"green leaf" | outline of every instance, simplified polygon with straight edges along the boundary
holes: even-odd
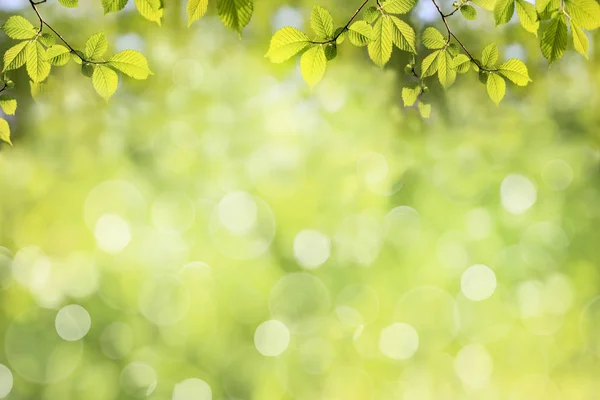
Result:
[[[309,86],[312,88],[322,79],[326,69],[326,63],[327,61],[323,46],[319,45],[316,45],[307,50],[302,56],[300,60],[300,68],[302,76]]]
[[[387,0],[383,5],[383,10],[391,14],[406,14],[417,4],[417,0]]]
[[[25,41],[19,43],[12,47],[7,50],[4,55],[4,65],[3,72],[5,71],[17,69],[24,65],[26,61],[27,55],[27,46],[29,42]]]
[[[7,143],[12,146],[11,139],[11,135],[10,128],[8,123],[5,119],[1,118],[0,119],[0,141],[3,141]]]
[[[208,0],[188,0],[187,7],[186,7],[188,18],[188,27],[192,25],[193,22],[200,19],[206,14],[208,6]]]
[[[535,6],[536,10],[538,13],[542,13],[550,3],[551,0],[536,0],[535,2]]]
[[[540,0],[536,2],[535,8],[538,14],[539,19],[550,19],[556,10],[557,12],[561,6],[561,0]]]
[[[402,97],[404,105],[404,107],[409,107],[414,105],[418,97],[421,92],[421,87],[419,86],[415,86],[417,87],[404,87],[402,90]]]
[[[219,17],[225,26],[241,34],[244,27],[249,23],[253,13],[253,0],[217,0],[217,9]]]
[[[412,53],[416,53],[416,35],[414,29],[410,25],[405,22],[394,16],[389,16],[393,24],[394,32],[393,39],[393,43],[401,50],[406,51]]]
[[[436,29],[432,27],[427,27],[424,31],[421,38],[423,44],[426,48],[433,49],[440,49],[446,46],[447,41],[445,37]]]
[[[32,41],[27,44],[27,50],[26,69],[29,76],[33,82],[38,83],[46,79],[50,72],[51,64],[47,60],[46,51],[40,43],[36,41]]]
[[[515,0],[497,0],[493,11],[496,25],[500,25],[509,22],[512,17],[514,13],[515,7]]]
[[[481,7],[487,10],[491,11],[493,10],[495,5],[495,1],[493,0],[471,0],[472,3]]]
[[[134,50],[124,50],[112,56],[108,61],[108,65],[127,75],[135,79],[144,80],[152,73],[149,68],[146,58],[140,53]]]
[[[294,56],[306,48],[310,43],[309,38],[304,33],[293,27],[284,27],[275,33],[271,40],[269,49],[265,56],[270,59],[271,62],[276,63],[282,63]]]
[[[567,47],[567,27],[564,14],[560,13],[553,18],[551,20],[545,28],[542,35],[541,42],[541,51],[545,58],[551,63],[561,59]]]
[[[600,4],[595,0],[565,0],[565,7],[573,22],[575,22],[577,26],[587,30],[594,30],[600,27]]]
[[[439,56],[437,57],[438,67],[438,78],[442,86],[447,89],[455,82],[457,73],[452,64],[453,60],[451,55],[447,52],[441,49]]]
[[[113,95],[117,88],[118,84],[118,76],[115,71],[110,68],[103,65],[97,65],[94,71],[92,76],[92,80],[93,86],[97,93],[107,101]]]
[[[377,20],[381,14],[378,9],[374,6],[369,6],[371,7],[366,8],[363,14],[363,18],[367,23],[371,24]]]
[[[331,43],[323,45],[325,54],[328,61],[333,60],[337,55],[337,45],[334,43]]]
[[[53,46],[56,42],[56,37],[48,33],[43,33],[42,35],[38,36],[37,40],[45,46],[48,47]]]
[[[78,0],[59,0],[59,3],[68,8],[74,8],[78,7]]]
[[[420,114],[422,118],[426,119],[430,118],[431,110],[431,105],[420,101],[418,104],[418,109]]]
[[[494,73],[492,73],[488,76],[486,85],[488,96],[498,105],[503,98],[505,94],[506,90],[506,83],[502,77]]]
[[[85,76],[89,78],[91,78],[93,75],[96,68],[97,67],[93,64],[87,63],[83,63],[81,67],[81,73]]]
[[[14,115],[16,111],[17,107],[17,100],[13,98],[8,96],[3,95],[1,96],[0,97],[0,107],[5,114],[8,115]]]
[[[20,16],[12,16],[2,25],[2,29],[8,37],[13,39],[20,40],[32,39],[37,35],[37,31],[29,21],[24,18]]]
[[[516,8],[520,23],[524,29],[536,35],[539,28],[538,16],[534,5],[524,0],[516,0]]]
[[[459,54],[453,58],[452,63],[452,67],[459,73],[467,73],[470,68],[471,62],[470,58],[467,55],[463,54]]]
[[[532,81],[529,76],[527,68],[525,64],[521,60],[517,59],[509,59],[500,65],[498,68],[499,73],[511,81],[515,84],[519,86],[525,86]]]
[[[330,13],[324,8],[319,6],[315,6],[312,11],[310,20],[312,29],[319,38],[329,39],[333,37],[334,32],[334,28],[333,19]]]
[[[473,6],[467,5],[463,5],[460,9],[461,13],[465,19],[470,20],[475,20],[477,16],[476,10]]]
[[[389,17],[386,16],[376,20],[373,31],[374,38],[368,45],[368,53],[372,61],[378,66],[383,67],[388,62],[391,57],[393,46],[393,39],[394,31],[393,24]]]
[[[497,46],[495,43],[491,43],[483,49],[482,54],[482,62],[483,66],[488,67],[494,67],[498,59],[499,55]]]
[[[421,78],[423,78],[434,75],[438,69],[438,58],[444,50],[437,50],[425,57],[422,62],[421,69]]]
[[[150,21],[155,22],[159,25],[161,24],[161,20],[163,16],[164,12],[163,6],[161,0],[134,0],[135,4],[140,15]]]
[[[70,50],[62,45],[55,45],[48,48],[46,51],[47,60],[54,66],[61,66],[65,65],[69,62],[70,58]]]
[[[116,12],[121,10],[125,7],[128,2],[128,0],[102,0],[103,10],[104,8],[104,13],[107,14],[112,12]]]
[[[84,56],[89,60],[97,60],[101,58],[105,54],[108,49],[108,43],[105,35],[103,32],[99,32],[90,37],[87,41],[85,47]]]
[[[581,54],[587,59],[588,57],[589,42],[587,37],[584,31],[580,28],[571,20],[571,28],[575,50]]]
[[[358,46],[366,46],[373,38],[373,29],[371,25],[364,21],[355,21],[348,29],[348,36],[349,40],[353,45]]]

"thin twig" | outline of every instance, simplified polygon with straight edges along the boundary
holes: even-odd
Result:
[[[40,27],[38,31],[38,36],[42,31],[44,26],[51,30],[69,49],[70,53],[75,54],[83,63],[92,64],[104,64],[107,62],[102,62],[89,60],[84,57],[80,55],[80,53],[73,48],[60,33],[51,26],[48,22],[44,20],[37,6],[40,4],[46,3],[47,0],[38,0],[40,1],[29,0],[30,5],[36,14],[38,18],[40,23]]]
[[[335,43],[340,36],[348,29],[350,25],[358,15],[361,11],[368,3],[371,0],[365,0],[360,6],[354,13],[343,28],[331,39],[321,42],[314,41],[311,43],[316,44],[324,44]]]
[[[491,71],[484,67],[469,51],[466,47],[454,33],[451,29],[447,21],[447,18],[453,15],[458,9],[458,8],[452,12],[448,14],[444,14],[436,0],[432,0],[432,1],[436,8],[446,28],[448,35],[447,43],[449,44],[450,40],[453,38],[457,43],[465,52],[469,59],[474,63],[482,70],[487,71]]]

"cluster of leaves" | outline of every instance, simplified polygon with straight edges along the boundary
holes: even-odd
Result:
[[[88,39],[83,50],[75,50],[66,43],[58,45],[56,34],[43,32],[44,23],[40,16],[40,28],[36,28],[27,20],[20,16],[12,16],[2,25],[2,29],[9,38],[20,41],[5,52],[3,58],[3,75],[4,89],[12,88],[13,84],[6,73],[25,67],[30,80],[32,94],[34,98],[39,92],[43,91],[52,68],[66,65],[71,61],[81,65],[81,70],[84,75],[91,78],[93,86],[100,96],[107,100],[114,94],[118,85],[118,71],[135,79],[145,80],[151,73],[146,58],[139,52],[132,50],[126,50],[115,54],[106,60],[103,58],[108,49],[108,41],[103,33],[97,33]],[[11,115],[15,113],[17,104],[14,99],[6,97],[10,105],[2,108],[6,114]],[[1,124],[3,133],[0,138],[10,144],[10,131],[5,119]]]
[[[138,80],[145,80],[152,73],[145,57],[139,52],[132,50],[125,50],[105,58],[109,46],[105,34],[101,32],[90,37],[81,51],[73,47],[49,24],[44,20],[38,8],[45,0],[28,0],[39,19],[39,28],[21,16],[12,16],[2,25],[2,29],[9,38],[20,41],[4,53],[0,93],[0,107],[6,115],[14,115],[17,107],[17,101],[4,92],[14,87],[13,81],[9,78],[8,73],[25,67],[31,83],[31,92],[34,97],[45,90],[47,80],[52,68],[66,65],[72,61],[80,65],[83,75],[90,78],[97,93],[107,101],[114,93],[118,86],[119,79],[118,72]],[[240,33],[249,22],[253,12],[253,0],[217,0],[218,14],[224,25]],[[164,0],[133,0],[139,13],[145,18],[160,25],[164,14]],[[208,8],[208,0],[187,0],[188,25],[204,16]],[[101,0],[104,12],[108,13],[120,11],[127,5],[128,0]],[[10,128],[6,119],[0,118],[0,140],[11,144]],[[69,8],[79,7],[79,0],[58,0],[62,5]]]
[[[496,25],[507,23],[516,11],[523,28],[536,35],[541,31],[541,52],[551,63],[561,58],[567,48],[568,24],[572,35],[575,49],[587,57],[589,44],[583,29],[592,30],[600,27],[600,7],[596,0],[538,0],[535,5],[523,0],[460,0],[453,2],[453,12],[444,15],[436,0],[431,0],[439,13],[440,19],[446,30],[446,36],[434,27],[426,27],[421,33],[421,42],[424,48],[433,51],[422,58],[418,65],[416,56],[420,49],[417,45],[415,30],[397,15],[410,13],[418,0],[374,0],[375,5],[367,7],[368,1],[364,1],[345,26],[334,29],[333,19],[328,11],[316,5],[311,15],[311,26],[316,36],[312,39],[302,31],[292,27],[285,27],[276,32],[272,38],[266,57],[275,63],[281,63],[301,53],[300,66],[303,77],[312,88],[323,78],[327,63],[337,55],[337,47],[347,37],[352,45],[367,47],[369,58],[381,68],[389,61],[394,47],[411,54],[411,61],[404,70],[416,81],[402,89],[402,97],[406,107],[416,106],[424,118],[428,118],[432,107],[421,99],[428,91],[426,79],[436,75],[442,87],[446,90],[455,82],[457,75],[474,71],[485,86],[489,97],[497,104],[504,98],[506,90],[506,79],[519,86],[525,86],[531,81],[526,65],[519,59],[510,59],[498,65],[499,52],[496,43],[489,44],[483,49],[480,59],[474,56],[452,31],[447,19],[458,12],[467,20],[474,20],[478,14],[474,5],[493,12]],[[355,19],[362,11],[362,20]]]

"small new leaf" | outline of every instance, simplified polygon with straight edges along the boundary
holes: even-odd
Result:
[[[327,61],[323,46],[319,45],[316,45],[305,51],[300,60],[300,68],[302,76],[309,86],[312,88],[322,79],[326,69],[326,65]]]
[[[17,100],[11,97],[3,95],[4,96],[0,96],[0,107],[5,114],[8,115],[14,115],[16,111],[17,107]]]
[[[440,49],[446,46],[446,38],[436,29],[432,27],[427,27],[424,31],[421,38],[423,44],[426,48],[433,49]]]
[[[431,110],[431,105],[420,101],[418,104],[418,109],[420,114],[422,118],[426,119],[430,118]]]
[[[421,92],[421,87],[419,86],[415,86],[417,87],[404,87],[402,90],[402,97],[404,105],[404,107],[409,107],[414,105],[417,100],[418,97]]]
[[[118,84],[118,76],[115,71],[108,67],[103,65],[97,65],[93,72],[92,79],[93,86],[97,93],[107,101],[113,95],[117,88]]]
[[[3,142],[7,143],[12,146],[10,129],[8,122],[4,119],[0,117],[0,141],[5,141]]]
[[[477,16],[476,10],[473,6],[467,5],[463,5],[460,9],[460,11],[464,18],[468,20],[475,20]]]
[[[487,92],[492,101],[498,105],[504,97],[506,90],[506,83],[502,77],[494,73],[488,75],[486,84]]]
[[[312,29],[319,38],[328,39],[332,38],[334,33],[334,28],[333,19],[330,13],[324,8],[319,6],[315,6],[312,11],[310,20]]]
[[[2,29],[9,38],[19,40],[23,40],[35,38],[37,31],[29,21],[24,18],[20,16],[12,16],[2,25]]]
[[[269,49],[265,56],[270,59],[271,62],[276,63],[281,63],[286,61],[306,48],[310,43],[309,39],[304,33],[293,27],[284,27],[275,33],[271,40]]]

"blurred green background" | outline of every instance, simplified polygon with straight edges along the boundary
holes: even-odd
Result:
[[[479,51],[483,45],[496,40],[504,57],[523,57],[535,82],[524,89],[512,86],[500,108],[492,104],[476,76],[463,76],[445,96],[438,84],[431,84],[432,119],[423,121],[415,109],[402,109],[400,91],[409,78],[401,73],[407,59],[399,52],[384,71],[371,65],[364,50],[342,46],[321,84],[311,93],[302,81],[295,61],[274,67],[263,58],[272,32],[285,25],[306,27],[313,1],[257,2],[254,18],[241,40],[218,22],[212,4],[208,16],[188,30],[182,2],[170,0],[162,29],[142,19],[131,8],[103,18],[100,1],[69,11],[52,1],[41,6],[46,18],[78,47],[93,33],[105,30],[114,51],[133,47],[147,54],[155,75],[145,83],[122,79],[116,97],[106,106],[74,65],[54,71],[50,91],[33,103],[25,75],[14,76],[20,108],[16,118],[10,117],[15,147],[0,148],[0,399],[198,399],[344,399],[444,399],[598,399],[600,391],[600,233],[600,141],[600,36],[593,36],[590,62],[573,52],[548,70],[535,37],[513,23],[494,30],[492,14],[482,11],[475,22],[450,21],[469,48]],[[418,28],[439,22],[429,3],[423,0],[411,17]],[[352,2],[323,0],[340,26],[356,7]],[[2,20],[15,12],[36,20],[23,0],[2,1]],[[11,45],[4,36],[0,43],[3,49]]]

